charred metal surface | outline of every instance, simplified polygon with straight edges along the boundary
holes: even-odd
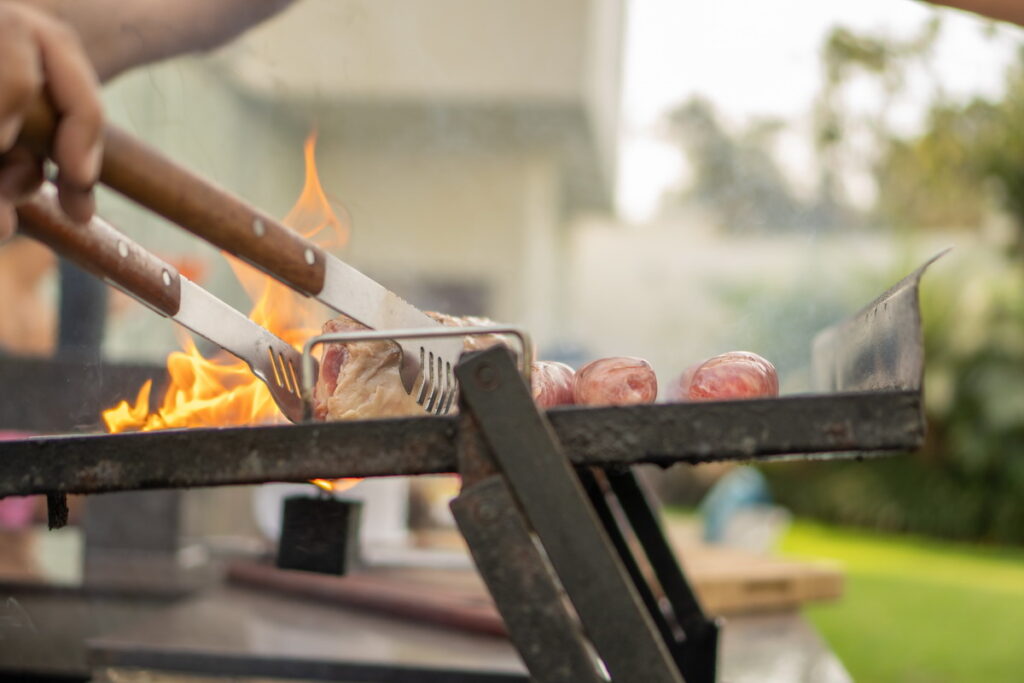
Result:
[[[574,606],[585,632],[616,683],[682,683],[683,679],[630,578],[602,526],[551,427],[534,406],[530,390],[518,372],[510,350],[501,346],[464,356],[455,371],[460,383],[464,409],[472,412],[495,461],[522,510],[524,516],[542,544],[552,566]]]
[[[604,680],[598,673],[596,662],[588,649],[578,622],[565,602],[557,582],[539,551],[506,484],[497,475],[466,487],[451,503],[451,509],[476,565],[505,622],[509,636],[531,674],[531,679],[540,683],[599,683]]]
[[[44,438],[2,443],[0,447],[0,497],[17,493],[80,492],[85,493],[156,488],[176,488],[284,481],[303,481],[317,477],[336,478],[335,473],[346,472],[355,477],[454,472],[455,463],[453,418],[417,418],[409,419],[271,427],[178,430],[107,436]]]
[[[456,448],[458,465],[457,469],[464,489],[479,481],[486,479],[497,473],[496,465],[490,457],[486,445],[483,441],[479,426],[470,412],[464,412],[458,416],[458,433],[456,437]]]
[[[548,418],[574,463],[592,465],[691,462],[764,458],[787,454],[861,450],[878,451],[918,448],[924,439],[924,423],[919,392],[896,392],[842,395],[812,395],[742,401],[549,410]]]
[[[421,418],[219,429],[194,429],[107,436],[56,437],[0,442],[0,496],[52,492],[83,493],[154,488],[179,488],[332,478],[449,473],[458,471],[456,448],[459,417],[425,417]],[[879,392],[843,395],[813,395],[733,402],[673,404],[602,408],[569,408],[550,410],[546,415],[570,459],[577,465],[597,466],[771,458],[784,455],[845,451],[885,451],[917,448],[923,440],[924,425],[919,392]]]
[[[6,389],[0,404],[0,428],[41,433],[69,433],[75,431],[93,431],[101,427],[100,410],[134,395],[145,381],[153,380],[157,389],[166,381],[167,369],[151,365],[106,363],[98,364],[72,359],[47,359],[0,355],[0,386]]]
[[[813,342],[812,365],[816,389],[826,392],[900,390],[920,391],[923,380],[924,357],[922,324],[918,302],[920,281],[928,267],[945,254],[947,250],[936,255],[852,317],[820,332]]]

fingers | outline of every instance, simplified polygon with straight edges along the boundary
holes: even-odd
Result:
[[[25,112],[34,98],[38,96],[43,86],[43,69],[31,33],[31,26],[18,13],[2,7],[0,19],[0,67],[0,153],[6,152],[14,143],[22,125]]]
[[[64,24],[44,13],[25,5],[0,2],[0,154],[11,152],[27,111],[38,98],[45,96],[56,110],[57,120],[51,152],[59,171],[57,182],[62,206],[69,217],[78,222],[90,220],[94,210],[92,189],[98,178],[102,156],[101,142],[103,118],[96,75],[76,34]],[[23,184],[31,185],[39,166],[25,158],[0,159],[0,196],[7,202],[14,201]],[[12,224],[10,207],[0,205],[0,229]]]
[[[15,205],[35,192],[43,182],[43,161],[26,148],[17,145],[0,158],[0,242],[9,237],[17,227]]]
[[[53,149],[54,160],[60,169],[62,179],[68,187],[91,188],[98,178],[102,152],[101,140],[103,117],[97,78],[76,34],[61,24],[54,23],[39,29],[37,33],[47,89],[59,118]]]
[[[65,183],[61,176],[56,183],[58,191],[59,202],[65,213],[74,221],[78,223],[87,223],[93,216],[95,212],[95,200],[92,188],[86,189]]]
[[[61,205],[70,218],[79,222],[88,221],[93,215],[95,204],[92,189],[98,179],[102,158],[102,143],[103,115],[96,76],[76,34],[64,25],[55,22],[37,29],[37,36],[48,93],[59,117],[52,150],[52,156],[59,169],[57,184]]]
[[[39,187],[43,180],[43,161],[26,148],[21,146],[16,146],[8,153],[0,158],[0,197],[11,202],[17,203],[31,196]]]

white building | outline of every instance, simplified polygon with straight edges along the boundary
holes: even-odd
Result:
[[[543,347],[564,333],[567,226],[580,214],[609,210],[614,172],[624,9],[621,0],[524,1],[468,0],[411,1],[306,0],[213,56],[178,60],[130,74],[107,89],[112,119],[180,161],[275,215],[284,215],[303,184],[301,143],[314,126],[319,132],[317,159],[324,188],[351,218],[351,241],[339,255],[415,303],[459,313],[479,313],[528,327]],[[100,206],[112,221],[161,254],[214,253],[111,197]],[[115,355],[157,355],[171,347],[169,326],[152,325],[151,313],[138,308],[113,323],[109,347]],[[247,303],[227,269],[219,264],[204,284],[244,309]]]

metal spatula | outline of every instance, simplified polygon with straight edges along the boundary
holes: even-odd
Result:
[[[18,207],[19,230],[39,241],[161,314],[168,317],[246,362],[257,377],[265,383],[281,412],[292,422],[301,422],[303,415],[300,381],[301,354],[284,341],[177,272],[173,266],[164,262],[98,217],[86,225],[74,224],[64,213],[57,201],[55,188],[47,182],[34,198]]]

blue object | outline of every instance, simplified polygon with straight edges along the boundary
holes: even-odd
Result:
[[[744,466],[734,469],[718,480],[701,502],[700,507],[704,523],[703,541],[710,543],[721,543],[724,539],[729,522],[735,513],[747,507],[769,505],[772,501],[766,480],[759,470],[753,467]]]

